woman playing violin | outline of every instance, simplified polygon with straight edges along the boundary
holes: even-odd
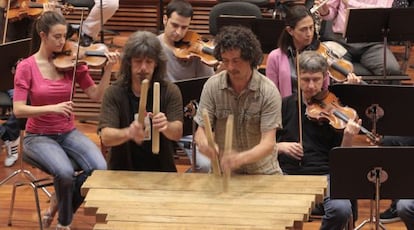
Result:
[[[72,100],[73,80],[77,83],[92,100],[100,101],[104,92],[109,85],[112,66],[119,60],[119,53],[106,53],[108,60],[100,83],[96,85],[90,76],[86,65],[81,65],[69,71],[58,71],[52,63],[54,54],[62,49],[66,40],[66,21],[62,14],[55,11],[46,11],[34,22],[35,30],[33,35],[34,41],[40,40],[40,47],[37,52],[20,62],[16,69],[14,89],[14,112],[17,117],[27,118],[26,131],[23,147],[26,155],[48,170],[54,177],[54,184],[56,196],[51,198],[50,207],[43,212],[43,227],[49,227],[57,211],[59,213],[57,229],[70,229],[73,215],[84,199],[80,194],[80,187],[94,169],[106,169],[106,162],[97,146],[89,139],[75,128],[73,110],[74,104]],[[76,162],[84,172],[74,180],[74,170],[70,158]]]
[[[282,119],[283,129],[277,132],[277,145],[280,165],[284,173],[295,175],[328,175],[329,171],[329,152],[333,147],[340,146],[351,146],[353,136],[359,132],[360,128],[360,120],[357,122],[350,120],[347,124],[343,132],[339,132],[326,123],[315,122],[305,117],[305,111],[307,106],[307,102],[322,90],[328,66],[326,59],[321,55],[314,51],[305,51],[299,56],[300,82],[300,89],[303,95],[302,106],[300,110],[297,105],[297,95],[292,95],[284,98],[282,104]],[[343,229],[351,213],[351,204],[349,200],[329,200],[329,193],[323,204],[325,213],[322,220],[322,224],[320,229]],[[302,143],[299,142],[299,125],[303,126],[302,137]],[[297,111],[301,111],[301,124],[298,123],[299,112]]]
[[[272,80],[278,88],[283,98],[297,91],[296,54],[304,51],[305,50],[316,50],[320,47],[320,42],[315,31],[315,23],[311,14],[305,6],[297,5],[289,8],[286,14],[286,27],[279,39],[278,44],[278,48],[272,51],[268,56],[266,70],[266,76]],[[352,73],[347,75],[348,83],[359,83],[361,78]],[[323,85],[325,89],[329,85],[330,79],[326,78]]]

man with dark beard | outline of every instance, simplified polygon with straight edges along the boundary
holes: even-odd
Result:
[[[100,114],[99,130],[102,142],[106,146],[111,147],[108,160],[108,168],[115,170],[158,171],[176,172],[173,156],[174,151],[173,142],[178,140],[182,137],[183,127],[183,109],[181,93],[177,86],[165,80],[166,74],[166,58],[159,40],[154,33],[139,30],[130,36],[125,46],[121,64],[119,80],[109,87],[105,93]],[[143,79],[150,81],[146,106],[146,118],[145,127],[136,120],[142,84]],[[153,96],[153,82],[160,82],[160,113],[152,114]],[[160,147],[159,154],[153,154],[151,149],[152,141],[145,133],[151,134],[151,129],[160,131]],[[144,129],[149,131],[144,133]]]

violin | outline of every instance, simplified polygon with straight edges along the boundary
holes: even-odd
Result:
[[[106,63],[107,59],[105,54],[108,50],[105,44],[100,43],[96,43],[88,47],[79,47],[78,61],[76,65],[85,64],[92,68],[101,68]],[[59,70],[64,71],[68,70],[73,69],[76,59],[76,54],[78,49],[76,43],[71,41],[67,41],[64,47],[60,53],[56,54],[55,58],[53,59],[53,63],[55,67]]]
[[[347,80],[347,76],[348,74],[353,72],[353,64],[343,58],[338,57],[333,50],[329,48],[329,47],[322,43],[320,43],[319,47],[316,51],[326,58],[329,66],[329,71],[333,79],[338,82],[344,82]]]
[[[187,60],[192,57],[196,57],[200,58],[202,62],[210,66],[215,66],[218,62],[213,55],[214,47],[211,41],[205,42],[202,39],[200,35],[195,32],[191,31],[187,31],[187,32],[183,39],[175,44],[175,48],[173,50],[174,54],[177,58]]]
[[[308,105],[306,109],[306,114],[311,120],[324,121],[328,121],[331,126],[337,130],[341,130],[345,128],[348,121],[352,120],[356,121],[358,119],[358,115],[355,110],[349,107],[341,105],[337,97],[332,93],[327,90],[323,90],[312,98]],[[369,131],[365,128],[361,126],[360,129],[373,143],[378,143],[379,139],[376,135]]]
[[[26,17],[33,18],[34,18],[40,15],[43,11],[43,4],[49,3],[48,2],[48,0],[38,0],[34,1],[28,0],[17,0],[12,2],[9,11],[7,12],[7,16],[8,20],[13,21],[21,20],[21,19]],[[67,14],[74,10],[72,5],[66,4],[62,5],[57,3],[56,7],[61,9],[62,13]]]

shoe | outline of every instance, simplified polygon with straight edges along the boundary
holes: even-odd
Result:
[[[54,218],[51,213],[49,209],[48,209],[43,212],[42,213],[42,224],[43,228],[49,228],[51,224],[52,223]]]
[[[385,212],[380,213],[380,222],[385,224],[388,223],[396,222],[402,220],[398,216],[397,210],[393,207],[391,207],[384,211]]]
[[[5,160],[4,163],[5,166],[8,167],[12,166],[17,161],[18,157],[18,148],[20,140],[20,137],[13,141],[5,141],[5,145],[7,150],[7,155]]]
[[[93,38],[86,34],[82,34],[80,38],[80,45],[84,47],[88,47],[94,42],[93,39]]]
[[[52,194],[52,195],[50,198],[50,207],[43,212],[42,217],[42,224],[44,228],[46,228],[50,227],[50,226],[53,221],[55,215],[57,211],[57,207],[58,205],[57,201],[56,194]]]
[[[56,230],[70,230],[70,225],[64,226],[59,223],[58,223],[56,227]]]

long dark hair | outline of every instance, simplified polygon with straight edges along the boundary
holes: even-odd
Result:
[[[294,29],[297,25],[297,23],[306,17],[309,16],[313,18],[312,14],[310,12],[305,6],[301,5],[296,5],[289,8],[286,13],[285,24],[286,28],[288,26]],[[278,41],[278,46],[282,51],[284,53],[288,53],[288,48],[293,45],[293,39],[291,35],[284,29],[281,34]],[[313,40],[317,39],[317,35],[315,31],[314,34]]]
[[[55,11],[45,11],[47,12],[43,12],[34,22],[34,25],[32,29],[32,38],[30,50],[30,54],[36,53],[38,49],[39,49],[41,41],[40,36],[40,32],[45,32],[43,33],[48,34],[51,28],[52,27],[58,24],[64,25],[66,26],[67,25],[66,20],[63,15],[59,12]]]
[[[131,70],[131,59],[134,58],[146,57],[155,60],[156,66],[152,78],[151,82],[159,82],[163,81],[166,74],[166,63],[167,59],[163,51],[162,45],[156,35],[150,32],[146,31],[138,31],[130,35],[123,49],[123,55],[122,57],[119,75],[122,80],[122,84],[129,87],[132,81],[131,79],[132,75]]]

